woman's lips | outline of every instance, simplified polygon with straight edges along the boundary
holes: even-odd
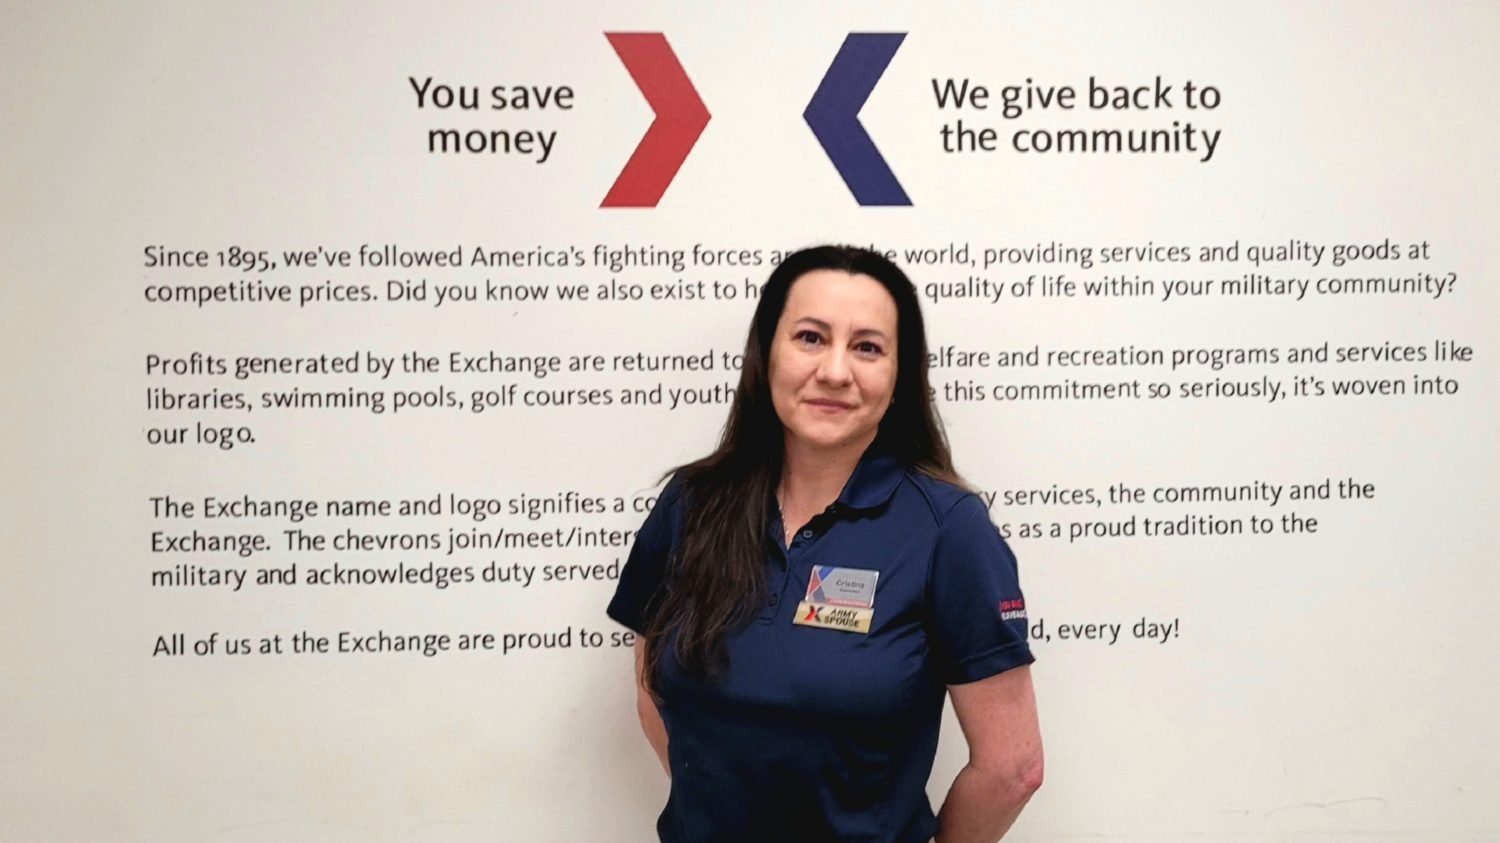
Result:
[[[844,411],[850,409],[850,405],[837,401],[812,399],[806,402],[821,411],[828,412],[833,412]]]

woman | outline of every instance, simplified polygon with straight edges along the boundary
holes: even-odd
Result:
[[[642,636],[636,645],[638,708],[644,731],[671,778],[670,797],[656,827],[664,843],[719,841],[880,841],[884,843],[989,843],[1004,834],[1042,778],[1042,752],[1028,665],[1032,662],[1015,561],[980,500],[956,475],[928,387],[925,334],[916,291],[900,269],[873,251],[827,246],[795,252],[776,268],[763,288],[746,343],[741,378],[719,446],[712,454],[675,470],[639,532],[607,613]],[[936,818],[925,796],[946,691],[951,696],[970,754]]]

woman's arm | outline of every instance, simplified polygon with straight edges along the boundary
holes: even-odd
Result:
[[[1031,796],[1042,785],[1043,757],[1037,713],[1029,666],[1020,666],[974,682],[948,686],[956,715],[969,746],[969,760],[954,781],[938,815],[939,827],[936,843],[994,843],[1008,831]]]
[[[668,737],[655,702],[646,688],[644,681],[645,651],[645,639],[638,637],[634,645],[635,655],[635,670],[637,690],[637,711],[645,736],[655,752],[664,770],[670,779],[670,770],[667,753]]]

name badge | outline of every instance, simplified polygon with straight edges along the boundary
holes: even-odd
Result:
[[[873,605],[879,571],[828,566],[814,566],[804,600],[800,602],[793,622],[798,624],[867,634],[873,617]]]

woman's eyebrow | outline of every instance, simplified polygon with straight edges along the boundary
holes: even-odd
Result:
[[[825,331],[831,332],[831,325],[827,322],[815,317],[805,316],[796,320],[796,323],[809,322]],[[886,336],[882,331],[872,328],[858,328],[853,332],[853,336],[873,335],[886,340]]]

